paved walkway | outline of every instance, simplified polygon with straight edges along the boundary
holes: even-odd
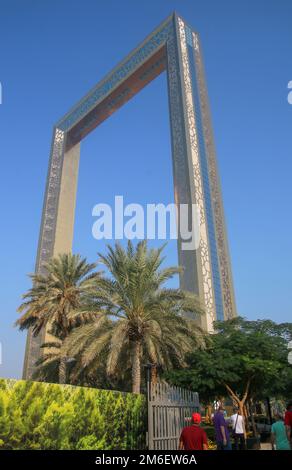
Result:
[[[272,450],[272,446],[271,443],[261,443],[260,446],[260,450]]]

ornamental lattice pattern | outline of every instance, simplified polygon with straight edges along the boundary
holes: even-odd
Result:
[[[208,103],[208,98],[201,55],[199,45],[199,37],[193,32],[193,44],[195,52],[196,67],[198,80],[203,127],[206,148],[207,152],[208,164],[212,195],[212,204],[214,216],[216,232],[216,239],[219,262],[224,308],[224,315],[225,319],[234,317],[235,313],[235,305],[234,300],[232,278],[227,242],[227,238],[224,220],[224,213],[222,203],[222,198],[218,176],[218,170],[216,160],[214,141],[212,133],[210,114]]]
[[[206,313],[207,327],[208,331],[212,331],[212,325],[216,318],[212,281],[211,266],[210,261],[205,212],[199,155],[198,143],[196,131],[195,116],[193,105],[193,100],[191,80],[189,66],[184,22],[180,18],[178,19],[179,27],[180,41],[182,57],[182,62],[187,118],[192,160],[192,165],[195,193],[195,201],[199,208],[200,216],[200,252],[203,286]]]
[[[43,274],[45,270],[44,266],[53,254],[57,219],[59,194],[60,194],[62,168],[64,152],[65,133],[57,128],[54,133],[50,160],[47,180],[47,184],[43,214],[36,265],[36,273]],[[30,352],[26,354],[25,365],[25,372],[26,378],[31,378],[32,374],[35,369],[35,362],[36,358],[40,357],[42,344],[44,339],[45,331],[40,332],[37,336],[33,336],[31,330],[28,331],[27,350]]]
[[[171,135],[173,168],[174,188],[175,204],[188,204],[192,201],[190,183],[188,156],[186,141],[185,124],[185,119],[183,111],[182,83],[180,71],[181,69],[176,36],[174,35],[167,41],[167,67],[168,83]],[[182,241],[179,237],[178,244],[178,252],[179,264],[185,268],[180,275],[180,287],[184,289],[199,295],[197,264],[197,251],[184,251],[182,248]]]
[[[37,263],[37,272],[41,274],[44,265],[53,254],[58,207],[58,203],[61,184],[62,168],[64,153],[64,140],[65,136],[64,132],[59,129],[56,129],[54,134],[50,165],[49,167],[47,189],[45,199],[45,206],[43,212],[43,217]]]

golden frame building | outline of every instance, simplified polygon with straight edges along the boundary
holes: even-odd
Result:
[[[221,193],[212,134],[208,101],[198,34],[180,17],[174,13],[169,17],[62,118],[54,127],[36,265],[36,273],[44,272],[44,265],[49,258],[58,254],[71,251],[73,238],[75,205],[81,140],[162,72],[167,71],[175,204],[197,204],[200,215],[200,242],[198,250],[186,251],[182,250],[182,240],[178,238],[178,251],[179,263],[185,269],[180,278],[180,287],[198,295],[205,307],[205,316],[201,319],[202,327],[208,331],[212,331],[214,321],[228,319],[236,315],[232,276],[228,248]],[[41,353],[40,345],[44,342],[45,331],[34,337],[29,331],[27,341],[24,368],[24,378],[30,378],[34,370],[34,365]]]

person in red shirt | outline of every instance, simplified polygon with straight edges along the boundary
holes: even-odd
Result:
[[[192,413],[192,425],[184,428],[181,433],[179,445],[179,450],[208,450],[208,442],[206,432],[200,427],[201,419],[201,415],[198,413]]]
[[[291,447],[292,449],[292,440],[291,442],[292,437],[291,433],[292,427],[292,402],[289,402],[287,405],[285,414],[284,425],[285,423],[287,437]]]

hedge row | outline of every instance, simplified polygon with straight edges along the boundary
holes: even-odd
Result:
[[[144,396],[120,392],[35,382],[0,379],[0,449],[74,449],[85,450],[128,449],[143,448],[145,444],[145,417],[146,405]]]

